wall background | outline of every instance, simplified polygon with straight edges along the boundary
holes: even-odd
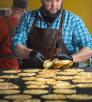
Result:
[[[92,19],[91,21],[92,17],[92,5],[91,7],[92,3],[92,0],[64,0],[64,8],[67,9],[80,16],[84,21],[89,30],[89,31],[92,35]],[[40,4],[40,0],[28,0],[28,9],[31,9],[29,10],[40,8],[38,7],[42,4]],[[9,8],[11,6],[12,0],[0,0],[0,8]]]

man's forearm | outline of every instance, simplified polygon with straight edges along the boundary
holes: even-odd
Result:
[[[92,57],[92,50],[90,48],[86,47],[82,48],[78,53],[72,55],[73,59],[74,62],[76,63],[80,62],[83,62],[87,60],[91,57]]]
[[[21,59],[22,58],[27,59],[25,58],[29,58],[29,53],[33,50],[26,47],[23,45],[17,45],[15,49],[14,48],[14,52],[15,56]]]

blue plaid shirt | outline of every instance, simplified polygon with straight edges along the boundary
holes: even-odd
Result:
[[[75,53],[78,48],[80,49],[80,48],[84,47],[88,47],[92,49],[92,39],[91,34],[89,34],[88,30],[85,25],[81,19],[81,18],[70,12],[66,10],[64,11],[65,17],[63,22],[62,33],[62,37],[67,48],[71,54]],[[37,16],[36,26],[38,27],[48,29],[46,28],[51,29],[49,28],[55,29],[59,29],[60,23],[60,21],[62,13],[55,19],[55,21],[50,24],[48,24],[43,20],[42,19],[41,15],[38,9],[37,11],[28,12],[25,13],[20,20],[19,24],[18,25],[14,35],[16,35],[13,38],[12,45],[13,49],[17,44],[22,44],[26,46],[26,43],[30,30],[31,29],[34,18],[34,16],[35,12],[37,12],[36,18]]]

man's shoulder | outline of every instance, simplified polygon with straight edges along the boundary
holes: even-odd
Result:
[[[80,17],[78,15],[70,11],[66,10],[64,10],[66,15],[74,17]]]
[[[66,18],[69,18],[73,20],[77,20],[81,19],[80,16],[79,16],[76,14],[70,11],[66,10],[65,11],[64,9]]]
[[[38,12],[38,10],[29,10],[24,14],[27,15],[35,16],[36,12]]]

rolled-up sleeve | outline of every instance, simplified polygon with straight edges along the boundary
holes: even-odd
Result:
[[[16,26],[16,30],[12,39],[12,43],[11,47],[13,48],[17,47],[15,46],[19,44],[26,45],[27,36],[28,36],[30,30],[30,26],[28,29],[28,15],[26,12],[21,18],[19,22],[17,28]]]
[[[75,24],[74,26],[74,30],[73,34],[74,32],[74,37],[76,45],[81,48],[86,47],[90,47],[88,48],[92,49],[92,38],[91,34],[89,34],[88,30],[81,18],[77,17],[75,21],[73,22],[77,22],[73,24]]]

